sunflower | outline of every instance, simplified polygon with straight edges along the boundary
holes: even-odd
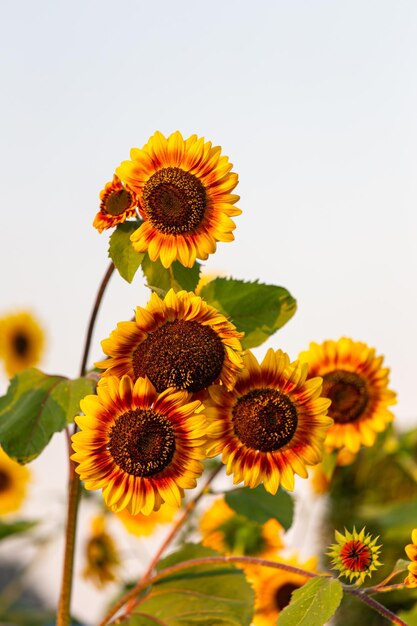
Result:
[[[233,555],[259,556],[265,558],[272,556],[283,547],[282,535],[284,529],[277,520],[271,519],[262,524],[235,513],[228,505],[224,499],[220,497],[212,505],[200,518],[200,530],[202,537],[202,544],[224,554]]]
[[[393,413],[386,407],[396,403],[395,393],[388,389],[389,368],[382,368],[383,356],[375,356],[375,350],[360,342],[355,342],[349,338],[342,338],[336,342],[331,340],[325,341],[321,344],[311,343],[309,351],[301,353],[300,359],[308,362],[310,375],[323,377],[323,395],[331,400],[331,406],[328,412],[334,423],[326,438],[325,445],[328,450],[346,448],[353,454],[357,453],[361,445],[370,446],[374,444],[377,433],[382,432],[393,419]]]
[[[311,579],[310,577],[275,568],[262,567],[258,566],[256,567],[245,568],[246,576],[253,587],[255,592],[255,612],[252,621],[253,626],[270,626],[276,623],[277,618],[282,610],[289,604],[293,592],[301,587]],[[280,557],[279,562],[311,572],[317,573],[317,559],[312,557],[302,564],[295,555],[285,559]]]
[[[164,524],[170,523],[179,509],[165,503],[163,503],[158,511],[154,511],[147,515],[140,513],[136,515],[131,515],[126,508],[116,514],[118,518],[123,524],[127,531],[132,534],[139,536],[148,536],[153,533],[157,526]]]
[[[127,375],[120,380],[115,377],[107,377],[99,382],[96,395],[88,395],[79,403],[84,414],[75,419],[81,431],[72,436],[74,453],[71,458],[78,464],[76,469],[88,490],[102,489],[102,495],[108,507],[115,512],[126,508],[133,516],[141,512],[146,515],[159,508],[164,501],[174,507],[179,507],[186,488],[194,488],[203,468],[200,459],[204,458],[205,431],[206,423],[199,400],[190,401],[190,394],[170,388],[158,395],[148,379],[140,378],[134,383]]]
[[[407,556],[412,562],[408,565],[408,574],[403,583],[409,588],[417,588],[417,527],[412,532],[412,543],[407,545],[405,549]]]
[[[190,292],[182,291],[175,293],[171,288],[163,301],[153,292],[147,308],[137,307],[135,321],[120,322],[108,338],[102,342],[103,351],[111,357],[95,365],[106,370],[102,376],[113,375],[120,377],[126,374],[135,380],[140,376],[147,376],[159,393],[170,386],[194,392],[200,391],[219,380],[229,388],[233,387],[237,373],[242,367],[240,338],[244,335],[237,332],[235,326],[227,320],[225,316],[209,305],[203,299]]]
[[[290,363],[288,355],[279,350],[275,352],[269,349],[261,365],[249,350],[243,357],[246,368],[238,377],[234,390],[228,393],[222,385],[209,388],[210,398],[207,402],[206,414],[209,420],[208,434],[209,438],[208,455],[213,456],[221,453],[228,474],[234,473],[234,484],[244,481],[245,485],[253,488],[263,482],[266,490],[272,494],[276,493],[280,484],[286,489],[292,490],[294,486],[294,473],[307,478],[306,465],[314,465],[321,461],[323,443],[327,430],[333,421],[325,416],[330,401],[320,397],[322,379],[318,378],[307,380],[307,366],[298,362]]]
[[[4,361],[5,370],[10,377],[27,368],[37,365],[41,357],[44,345],[44,334],[40,326],[34,317],[28,312],[23,311],[0,318],[0,356]]]
[[[196,258],[207,259],[208,255],[215,252],[217,241],[225,242],[232,241],[235,224],[230,218],[242,212],[234,206],[240,197],[231,193],[238,183],[238,175],[231,172],[232,165],[226,156],[221,156],[221,149],[194,135],[184,140],[178,130],[166,138],[158,130],[142,149],[131,149],[131,160],[122,162],[115,172],[138,196],[140,213],[145,221],[131,237],[134,248],[139,252],[147,251],[152,262],[159,258],[166,269],[177,259],[186,267],[193,267]]]
[[[90,580],[98,587],[102,587],[116,578],[115,573],[120,563],[115,544],[110,534],[106,531],[104,515],[98,515],[92,519],[91,528],[91,534],[86,543],[85,552],[86,564],[82,574],[84,578]]]
[[[94,218],[93,225],[100,233],[104,230],[111,228],[123,222],[127,219],[135,216],[138,204],[136,194],[130,189],[128,185],[123,185],[118,177],[115,174],[112,181],[107,183],[100,193],[100,209]]]
[[[2,515],[16,511],[20,508],[25,498],[30,474],[28,469],[14,461],[0,448],[0,515]]]
[[[345,535],[335,530],[335,536],[337,543],[330,546],[330,550],[327,554],[332,557],[332,564],[334,569],[340,571],[339,576],[345,576],[350,582],[354,581],[358,585],[362,584],[367,576],[371,576],[373,571],[382,564],[378,561],[378,557],[381,546],[376,545],[378,537],[372,538],[371,534],[365,534],[365,527],[358,533],[354,527],[352,533],[348,532],[345,528]]]

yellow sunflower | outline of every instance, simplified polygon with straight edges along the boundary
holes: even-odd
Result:
[[[271,626],[275,624],[280,613],[290,602],[292,593],[301,587],[312,578],[280,569],[264,567],[253,567],[245,568],[246,576],[253,587],[255,592],[255,610],[252,622],[252,626]],[[296,555],[285,559],[281,558],[273,560],[311,572],[317,573],[317,560],[314,556],[302,564]]]
[[[23,311],[0,318],[0,358],[3,359],[6,372],[10,377],[27,368],[37,365],[41,357],[44,345],[44,334],[39,324],[31,314]]]
[[[112,537],[106,530],[105,519],[104,515],[98,515],[92,519],[91,528],[91,534],[86,543],[85,550],[86,565],[83,571],[83,577],[93,582],[96,586],[101,588],[116,578],[116,572],[120,563],[115,544]]]
[[[241,346],[239,339],[243,336],[225,316],[209,305],[202,299],[191,292],[170,290],[163,301],[153,292],[147,308],[137,307],[135,321],[120,322],[108,338],[102,342],[103,352],[111,357],[95,365],[106,370],[102,376],[114,375],[118,377],[128,375],[133,379],[147,375],[159,393],[170,386],[194,392],[200,391],[219,380],[228,387],[232,388],[237,374],[242,367]]]
[[[20,508],[25,498],[30,474],[28,469],[14,461],[0,448],[0,515],[2,515],[16,511]]]
[[[269,349],[262,363],[258,362],[251,352],[247,351],[243,358],[246,368],[238,377],[234,390],[229,393],[223,386],[212,386],[209,390],[210,398],[207,402],[206,414],[209,420],[208,435],[211,440],[207,450],[209,457],[221,453],[228,474],[233,473],[235,484],[243,481],[245,485],[254,488],[262,482],[269,493],[276,494],[280,484],[286,489],[292,490],[294,486],[294,473],[307,478],[306,465],[314,465],[321,461],[323,441],[332,420],[325,415],[330,401],[320,397],[322,379],[318,378],[307,380],[307,365],[298,362],[290,363],[288,355],[279,350],[275,352]]]
[[[412,543],[405,546],[405,551],[407,555],[411,562],[408,566],[408,574],[403,583],[409,588],[417,588],[417,527],[412,532]]]
[[[224,499],[220,498],[214,502],[210,508],[201,516],[199,525],[202,538],[202,544],[224,554],[233,555],[259,556],[267,559],[283,547],[282,537],[283,533],[283,528],[276,519],[270,519],[265,524],[260,524],[243,516],[236,514],[228,505]]]
[[[370,446],[374,444],[377,433],[382,432],[393,419],[393,413],[386,407],[396,403],[395,393],[388,389],[389,369],[382,367],[383,357],[375,355],[375,350],[360,342],[355,342],[349,338],[342,338],[336,342],[331,340],[325,341],[321,344],[311,343],[309,351],[301,353],[300,359],[309,363],[310,376],[321,376],[323,380],[323,395],[332,401],[328,414],[335,421],[324,442],[328,450],[345,448],[353,454],[357,453],[361,445]]]
[[[145,221],[131,237],[134,248],[140,252],[148,251],[151,261],[159,258],[166,269],[177,259],[186,267],[193,267],[196,258],[207,259],[208,255],[216,251],[216,242],[232,241],[235,224],[230,218],[242,212],[234,206],[240,197],[231,193],[238,183],[238,175],[231,172],[232,165],[226,156],[221,156],[221,149],[194,135],[184,140],[178,130],[166,138],[158,130],[142,149],[131,149],[131,160],[122,162],[116,171],[119,178],[135,191],[139,200],[139,211]]]
[[[140,513],[136,515],[131,515],[126,508],[116,514],[118,518],[123,524],[129,533],[139,536],[148,536],[153,533],[157,526],[169,523],[173,521],[175,514],[179,511],[178,507],[173,507],[164,502],[158,511],[154,511],[147,515]]]
[[[115,512],[127,508],[132,515],[140,513],[147,515],[165,502],[174,507],[179,507],[186,488],[195,488],[196,479],[203,472],[203,465],[206,423],[199,400],[190,401],[190,394],[170,388],[158,395],[148,379],[140,378],[134,383],[127,375],[120,380],[115,377],[107,377],[99,382],[96,395],[88,395],[79,403],[84,414],[75,419],[81,431],[72,436],[74,453],[71,458],[78,464],[76,469],[88,490],[102,489],[102,495],[108,507]]]
[[[138,204],[136,194],[130,189],[128,185],[123,185],[115,174],[113,180],[107,183],[104,188],[100,193],[100,209],[94,218],[93,225],[100,233],[104,230],[111,228],[123,222],[127,219],[135,216]]]

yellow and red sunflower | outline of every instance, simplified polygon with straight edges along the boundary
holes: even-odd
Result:
[[[361,342],[356,342],[349,338],[342,338],[337,341],[328,340],[321,344],[311,343],[309,351],[300,354],[300,360],[308,362],[310,375],[323,377],[323,395],[332,401],[328,414],[335,421],[326,438],[325,444],[328,451],[346,448],[353,454],[357,453],[361,445],[372,446],[378,433],[384,431],[394,417],[388,406],[396,403],[395,393],[388,389],[389,379],[389,369],[382,367],[383,356],[376,356],[376,350]]]
[[[246,576],[253,587],[255,592],[255,610],[252,622],[253,626],[271,626],[275,624],[278,617],[281,612],[290,602],[292,593],[301,587],[312,578],[308,576],[280,569],[257,566],[250,566],[245,569]],[[295,555],[287,558],[271,559],[279,562],[311,572],[317,573],[317,558],[312,557],[305,562],[300,562],[297,556]]]
[[[146,515],[159,508],[164,501],[177,508],[186,489],[195,487],[197,479],[204,469],[200,460],[204,458],[206,423],[199,400],[190,401],[190,393],[169,388],[159,395],[148,379],[140,378],[134,383],[127,375],[120,380],[115,377],[107,377],[99,382],[96,395],[88,395],[79,403],[84,414],[75,419],[81,431],[72,436],[74,453],[71,458],[78,464],[76,469],[87,490],[102,489],[102,495],[108,507],[115,512],[126,508],[133,516],[141,512]]]
[[[135,193],[129,189],[129,185],[123,185],[115,174],[113,180],[107,183],[100,193],[100,209],[94,218],[93,225],[100,233],[104,230],[111,228],[123,222],[127,219],[135,216],[137,211],[138,201]]]
[[[239,200],[239,196],[232,193],[238,182],[238,175],[231,172],[232,166],[227,157],[221,155],[221,148],[193,135],[185,140],[177,130],[167,138],[157,130],[142,149],[131,149],[131,160],[122,162],[116,171],[120,179],[136,193],[139,201],[139,211],[145,222],[130,236],[134,247],[139,252],[147,251],[152,262],[159,258],[166,269],[176,260],[188,267],[192,267],[196,259],[205,259],[216,250],[216,242],[232,241],[235,224],[230,217],[239,215],[242,211],[233,205]]]
[[[102,342],[103,352],[111,357],[95,364],[104,369],[103,376],[114,375],[118,377],[127,375],[134,379],[146,375],[159,392],[169,387],[174,387],[192,392],[200,392],[211,384],[221,381],[227,388],[232,388],[237,374],[242,367],[240,338],[243,336],[225,316],[209,305],[201,298],[191,292],[170,290],[162,301],[154,292],[146,308],[137,307],[135,321],[120,322],[108,338]]]
[[[205,511],[201,517],[199,525],[202,538],[202,544],[224,554],[255,556],[266,558],[273,557],[283,546],[283,528],[277,520],[272,518],[263,524],[258,523],[252,520],[237,514],[230,508],[224,499],[220,498],[214,501],[210,508]]]
[[[358,585],[362,584],[367,576],[372,576],[372,572],[376,570],[381,564],[378,560],[378,557],[381,546],[376,545],[378,537],[373,538],[370,534],[366,533],[364,528],[358,533],[354,527],[351,533],[345,529],[345,533],[343,534],[336,530],[335,533],[336,543],[331,545],[328,554],[332,559],[332,567],[340,572],[339,576],[345,576],[351,583],[353,582]]]
[[[293,490],[295,473],[307,478],[306,465],[314,465],[321,461],[323,444],[328,428],[334,422],[325,415],[330,401],[321,397],[321,378],[307,379],[307,365],[298,362],[290,363],[288,355],[279,350],[274,352],[271,348],[260,365],[249,350],[243,357],[245,368],[239,375],[233,391],[227,391],[224,386],[213,386],[208,389],[210,397],[206,403],[206,414],[209,421],[208,434],[209,438],[208,455],[215,456],[221,453],[228,474],[233,474],[234,484],[243,481],[245,485],[254,488],[262,482],[268,492],[275,494],[281,484],[285,489]]]
[[[11,377],[23,370],[37,365],[41,358],[44,346],[44,333],[38,322],[30,312],[22,311],[0,318],[0,359],[3,359],[6,373]]]

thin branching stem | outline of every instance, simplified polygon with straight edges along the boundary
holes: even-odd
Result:
[[[75,464],[69,457],[68,500],[63,570],[60,595],[57,616],[57,626],[69,626],[70,622],[70,609],[73,577],[74,555],[78,507],[80,496],[80,483],[79,478],[75,470]],[[80,369],[80,376],[84,376],[86,372],[86,366],[88,359],[94,327],[97,316],[103,297],[105,290],[114,270],[114,265],[112,262],[108,268],[99,288],[91,314],[85,340],[82,361]],[[68,447],[68,455],[71,456],[71,433],[67,425],[66,432]],[[73,431],[75,434],[77,427],[75,423]]]

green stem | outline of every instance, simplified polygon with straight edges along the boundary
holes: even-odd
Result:
[[[123,597],[108,613],[99,626],[107,626],[111,620],[115,615],[126,603],[135,598],[148,587],[169,576],[189,568],[203,565],[232,563],[244,565],[254,565],[268,567],[282,570],[294,574],[300,575],[311,578],[319,577],[323,575],[298,568],[287,564],[274,561],[270,561],[256,557],[240,556],[220,556],[216,557],[207,557],[189,560],[164,569],[159,572],[152,577],[145,580],[144,579]],[[407,626],[407,624],[388,609],[373,598],[369,597],[364,591],[346,585],[342,585],[344,592],[349,593],[372,608],[379,613],[398,626]],[[111,624],[117,624],[117,620]]]
[[[70,609],[73,577],[74,559],[74,555],[78,510],[78,505],[80,497],[80,480],[75,470],[76,464],[69,458],[69,475],[68,496],[66,530],[63,569],[60,595],[57,614],[57,626],[70,626]],[[105,290],[112,274],[114,270],[114,266],[112,262],[106,272],[100,285],[92,311],[86,335],[80,373],[81,377],[85,375],[88,357],[95,323]],[[69,457],[72,455],[71,443],[71,436],[68,425],[66,431]],[[75,423],[73,433],[78,429]]]

